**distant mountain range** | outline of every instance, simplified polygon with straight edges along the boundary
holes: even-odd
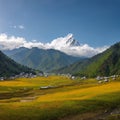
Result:
[[[51,49],[44,50],[46,49],[33,48],[30,49],[22,47],[22,48],[15,49],[11,50],[7,50],[3,51],[4,53],[17,62],[23,65],[25,65],[31,68],[37,69],[40,70],[47,72],[51,71],[55,69],[59,69],[60,68],[71,64],[79,60],[81,60],[84,58],[75,57],[71,56],[57,50]],[[73,40],[72,42],[74,42]]]
[[[115,74],[120,74],[120,42],[112,46],[104,52],[94,56],[91,58],[87,59],[70,56],[64,53],[57,50],[50,49],[44,50],[46,49],[33,48],[29,49],[24,47],[12,50],[7,50],[3,52],[19,63],[25,65],[29,66],[29,67],[41,70],[48,72],[51,71],[57,73],[70,73],[75,75],[82,76],[95,77],[99,75],[100,76],[107,76]],[[18,73],[22,71],[29,71],[30,69],[20,65],[16,63],[12,60],[6,56],[1,52],[0,53],[0,66],[2,69],[1,74],[11,74]]]
[[[22,72],[30,73],[30,72],[34,73],[35,72],[31,69],[27,67],[21,65],[17,63],[8,57],[0,51],[0,77],[8,77],[13,75],[20,74]]]
[[[66,67],[64,67],[53,72],[60,73],[71,73],[75,75],[82,76],[94,77],[98,75],[103,76],[107,76],[115,74],[120,74],[120,42],[112,46],[108,49],[102,53],[99,54],[94,56],[93,57],[83,61],[80,61]]]

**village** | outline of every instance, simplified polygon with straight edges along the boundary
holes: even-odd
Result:
[[[9,77],[0,77],[1,82],[2,81],[7,80],[13,80],[19,78],[34,78],[38,76],[46,76],[46,74],[40,73],[35,74],[31,73],[29,73],[21,72],[20,74],[16,75],[13,76],[13,75]]]
[[[36,74],[30,73],[21,72],[20,74],[8,77],[0,77],[0,81],[13,80],[17,79],[18,78],[29,78],[44,77],[55,76],[56,74],[50,73],[52,74],[48,73],[43,73],[41,72]],[[107,83],[105,82],[110,82],[112,80],[116,80],[120,75],[114,75],[110,76],[107,76],[109,77],[103,76],[98,76],[93,79],[97,80],[98,84]],[[57,77],[58,76],[63,76],[72,80],[79,80],[77,79],[81,80],[85,80],[90,79],[85,76],[81,77],[77,76],[77,77],[69,73],[67,74],[57,74]],[[59,86],[55,86],[50,85],[46,86],[42,86],[38,89],[42,89],[40,90],[45,89],[51,89],[61,87]]]

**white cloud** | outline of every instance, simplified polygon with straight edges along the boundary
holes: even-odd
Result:
[[[36,47],[40,48],[45,49],[44,44],[40,42],[27,42],[22,46],[28,48]]]
[[[29,48],[36,47],[44,49],[54,49],[59,50],[67,54],[75,56],[81,56],[90,57],[99,53],[102,52],[108,48],[108,46],[106,46],[95,48],[92,47],[87,44],[83,44],[79,45],[77,41],[74,40],[76,39],[74,39],[72,34],[68,34],[67,36],[63,37],[62,37],[55,39],[49,43],[44,44],[40,42],[35,41],[37,40],[32,40],[30,43],[30,41],[28,42],[25,38],[12,36],[8,36],[7,34],[0,34],[0,48],[6,50],[4,49],[9,49],[11,50],[17,48],[24,47]]]
[[[11,49],[18,48],[24,46],[24,45],[26,42],[26,40],[24,38],[11,36],[9,37],[5,34],[0,34],[0,48],[3,49],[8,49],[13,50]]]
[[[16,29],[21,29],[21,30],[26,28],[22,25],[15,25],[10,27]]]
[[[10,36],[10,37],[3,33],[4,34],[0,34],[0,48],[4,50],[7,49],[11,50],[17,48],[24,47],[28,48],[37,47],[42,48],[43,46],[43,44],[39,42],[28,42],[25,38],[21,37]]]
[[[62,48],[62,50],[60,50],[70,55],[77,56],[79,56],[90,57],[102,52],[108,48],[108,46],[106,46],[99,48],[95,48],[88,46],[90,45],[85,44],[83,45],[74,47],[66,48]]]

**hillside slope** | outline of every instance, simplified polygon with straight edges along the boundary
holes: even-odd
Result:
[[[105,76],[107,76],[115,74],[120,74],[120,43],[116,43],[116,44],[112,46],[108,49],[102,53],[98,54],[91,58],[82,62],[77,62],[67,67],[62,68],[56,71],[58,73],[71,73],[76,75],[83,76],[94,77],[98,75]]]
[[[25,72],[30,73],[28,72],[33,72],[32,69],[29,68],[21,65],[15,62],[11,59],[5,55],[0,51],[0,77],[2,77],[7,76],[5,77],[10,76],[21,73],[21,72]]]

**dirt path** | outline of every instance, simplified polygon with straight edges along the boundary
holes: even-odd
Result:
[[[26,97],[21,99],[20,102],[30,102],[38,98],[36,97],[38,96],[35,96],[31,97]]]

